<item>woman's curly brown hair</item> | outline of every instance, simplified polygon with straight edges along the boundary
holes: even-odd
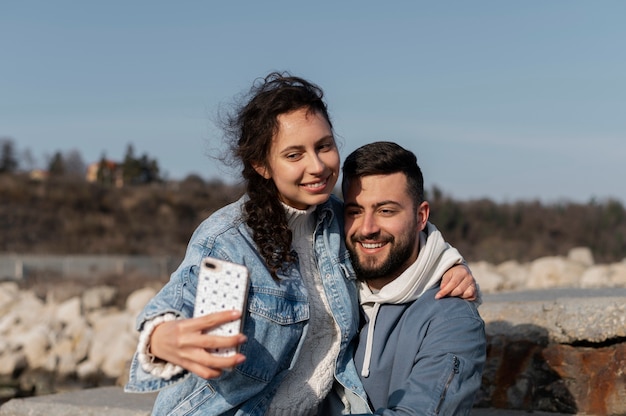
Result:
[[[333,129],[321,88],[301,78],[285,73],[272,72],[263,79],[257,80],[244,98],[248,98],[246,103],[226,117],[225,130],[231,141],[230,147],[233,156],[242,163],[242,176],[246,184],[246,189],[249,199],[245,204],[244,220],[253,232],[253,238],[273,277],[277,279],[277,271],[286,269],[295,262],[296,257],[291,250],[292,235],[288,225],[284,208],[281,204],[274,180],[265,178],[254,168],[260,166],[269,169],[268,160],[273,138],[278,132],[278,116],[301,109],[306,108],[312,113],[320,113]]]

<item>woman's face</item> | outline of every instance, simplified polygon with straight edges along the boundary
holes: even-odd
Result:
[[[268,168],[262,167],[256,167],[257,172],[266,178],[273,180],[278,190],[281,201],[288,205],[298,209],[306,209],[310,206],[321,204],[328,199],[336,184],[340,167],[340,158],[330,125],[322,115],[316,112],[309,113],[307,109],[301,109],[280,115],[277,118],[279,128],[277,134],[273,138],[271,147],[268,157]]]

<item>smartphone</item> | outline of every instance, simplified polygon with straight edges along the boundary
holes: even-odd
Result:
[[[212,313],[228,310],[238,310],[242,312],[242,317],[238,320],[226,323],[220,326],[206,331],[205,333],[222,336],[231,336],[240,333],[243,329],[243,320],[248,293],[249,277],[247,267],[216,258],[207,257],[202,260],[198,280],[198,284],[194,309],[194,318]],[[211,353],[222,356],[230,356],[238,353],[238,347],[224,348],[208,349]]]

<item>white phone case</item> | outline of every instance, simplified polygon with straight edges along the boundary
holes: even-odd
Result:
[[[242,310],[242,318],[222,325],[207,331],[206,333],[221,336],[230,336],[240,333],[243,328],[243,320],[248,290],[248,270],[245,266],[214,258],[207,257],[202,260],[194,309],[194,317],[227,310]],[[209,349],[211,353],[222,356],[231,356],[237,352],[239,348],[225,348]]]

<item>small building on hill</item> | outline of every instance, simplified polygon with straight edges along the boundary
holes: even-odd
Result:
[[[100,161],[89,164],[87,168],[86,177],[87,182],[94,183],[96,182],[106,184],[113,185],[117,187],[122,187],[124,184],[123,169],[120,163],[107,159],[103,159]]]

